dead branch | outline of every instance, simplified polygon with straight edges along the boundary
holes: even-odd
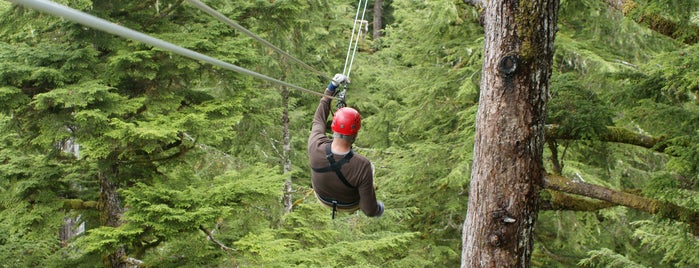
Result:
[[[202,231],[207,235],[208,239],[225,251],[230,255],[230,251],[237,251],[233,248],[229,247],[215,239],[212,232],[208,230],[204,227],[200,225],[199,228]]]
[[[132,266],[139,267],[143,267],[145,266],[143,261],[134,258],[123,256],[124,257],[122,259],[123,263],[128,264]]]
[[[608,126],[606,131],[604,133],[600,133],[599,138],[600,141],[620,143],[634,145],[650,149],[659,152],[666,153],[667,145],[664,141],[668,140],[664,137],[655,137],[634,132],[624,128],[618,127]],[[556,139],[571,140],[579,139],[582,137],[562,131],[560,125],[546,125],[545,132],[546,140],[558,140]]]

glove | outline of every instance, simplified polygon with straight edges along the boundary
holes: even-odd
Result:
[[[379,208],[379,210],[377,214],[375,216],[376,218],[381,217],[382,213],[383,215],[384,209],[384,204],[380,201],[378,201],[377,204]]]
[[[331,82],[328,86],[328,88],[330,91],[334,91],[337,87],[339,87],[341,83],[345,83],[349,84],[350,82],[348,77],[342,74],[337,73],[334,77],[333,77]]]
[[[338,74],[335,75],[332,80],[332,84],[336,86],[339,86],[340,83],[345,83],[349,84],[350,82],[349,78],[347,76],[338,73]]]

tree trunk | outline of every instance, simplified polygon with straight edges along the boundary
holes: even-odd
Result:
[[[374,2],[373,15],[373,39],[376,40],[380,38],[381,36],[382,25],[383,7],[383,0],[375,0]]]
[[[514,0],[487,0],[484,17],[485,27],[485,48],[481,87],[467,215],[463,228],[463,242],[461,267],[529,267],[533,244],[533,230],[537,215],[539,194],[545,174],[542,160],[544,140],[545,105],[548,98],[557,14],[559,5],[559,0],[518,1]]]
[[[116,178],[118,174],[118,167],[113,165],[108,172],[103,171],[98,174],[99,184],[99,196],[98,207],[100,210],[100,220],[101,226],[117,227],[121,225],[121,216],[123,213],[123,209],[121,206],[120,198],[117,191],[119,187],[109,180],[112,178]],[[119,246],[115,251],[110,253],[104,257],[104,267],[111,267],[115,268],[128,267],[123,261],[126,257],[124,246]]]
[[[283,174],[288,175],[288,178],[284,181],[283,197],[283,201],[286,213],[290,213],[293,208],[293,191],[291,177],[291,161],[290,157],[291,149],[291,140],[289,128],[289,88],[284,87],[282,91],[282,100],[284,109],[282,117],[283,133],[283,151],[282,155],[283,167]]]
[[[281,154],[283,170],[283,174],[288,176],[283,185],[283,195],[282,200],[286,213],[292,212],[293,207],[293,190],[291,178],[291,170],[292,166],[291,159],[291,152],[292,148],[291,143],[289,110],[289,102],[290,92],[288,88],[283,85],[281,89],[282,105],[283,109],[281,121],[282,125],[282,150]],[[288,68],[282,68],[285,70],[280,78],[281,81],[284,81],[288,75]],[[286,58],[280,56],[280,65],[284,67],[286,64]]]
[[[63,220],[63,224],[59,230],[59,236],[61,247],[64,247],[68,245],[68,241],[74,237],[84,233],[85,229],[85,222],[81,220],[81,214],[75,217],[65,216]]]

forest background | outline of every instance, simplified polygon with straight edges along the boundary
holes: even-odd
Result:
[[[386,214],[375,220],[359,213],[341,214],[335,219],[313,198],[305,145],[318,97],[208,65],[51,16],[0,2],[0,233],[0,259],[3,267],[93,267],[131,265],[159,267],[454,267],[460,265],[461,227],[466,211],[483,48],[483,33],[477,1],[433,1],[383,0],[380,35],[365,34],[353,66],[347,102],[363,114],[363,127],[354,149],[375,162],[378,198],[386,203]],[[699,1],[645,1],[561,0],[547,123],[566,135],[550,135],[545,153],[547,170],[572,179],[699,210],[699,108],[697,104],[699,53]],[[695,267],[699,265],[699,235],[691,222],[545,189],[537,223],[532,267]],[[57,2],[262,74],[321,92],[329,81],[298,66],[183,1],[108,1],[66,0]],[[328,76],[343,70],[357,2],[346,0],[211,1],[205,3]],[[649,142],[642,146],[606,140],[609,129],[626,129]]]

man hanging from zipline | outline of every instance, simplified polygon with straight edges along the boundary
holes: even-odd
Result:
[[[342,107],[335,112],[331,125],[333,133],[333,140],[326,136],[326,123],[330,110],[331,96],[335,96],[337,88],[344,83],[349,84],[349,78],[342,74],[336,74],[324,92],[326,96],[322,97],[315,113],[308,143],[308,152],[310,165],[313,171],[311,176],[313,189],[320,203],[332,209],[333,219],[337,210],[351,212],[361,209],[366,216],[373,217],[380,217],[385,209],[382,201],[377,201],[373,181],[374,170],[373,165],[367,158],[352,151],[352,145],[356,138],[361,125],[361,117],[357,110],[347,107]]]

